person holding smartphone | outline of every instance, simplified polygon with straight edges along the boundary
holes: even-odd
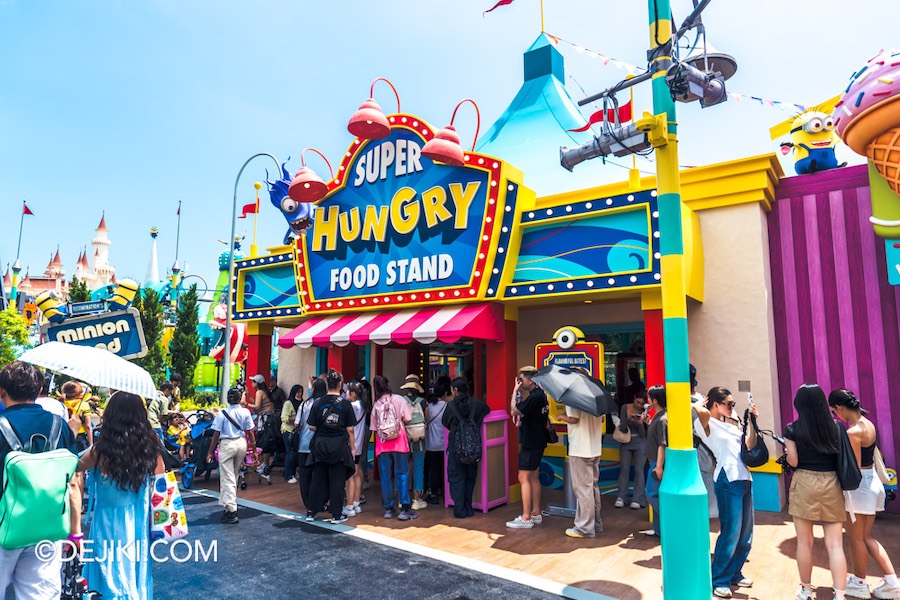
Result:
[[[732,597],[731,586],[750,587],[753,581],[743,576],[742,569],[751,549],[754,521],[751,473],[741,458],[741,449],[743,430],[735,414],[736,403],[730,391],[722,387],[713,387],[707,394],[708,409],[698,403],[693,405],[700,425],[698,429],[702,440],[715,456],[716,466],[713,476],[720,522],[720,533],[716,543],[712,566],[713,595],[727,599]],[[755,427],[747,427],[746,444],[748,449],[754,448],[758,440]],[[755,417],[759,417],[755,405],[750,404],[749,413]]]

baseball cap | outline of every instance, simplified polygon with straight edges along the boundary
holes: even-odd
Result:
[[[265,383],[265,379],[261,374],[257,374],[250,377],[250,380],[255,382],[259,384],[261,384]]]

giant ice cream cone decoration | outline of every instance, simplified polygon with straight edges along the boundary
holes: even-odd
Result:
[[[834,113],[836,130],[846,144],[857,153],[867,156],[896,194],[900,195],[900,51],[892,49],[879,53],[851,77],[851,81],[840,101],[836,104]]]

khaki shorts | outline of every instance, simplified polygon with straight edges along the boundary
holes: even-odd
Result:
[[[790,488],[789,505],[789,513],[794,517],[816,522],[842,522],[846,520],[844,496],[835,471],[821,472],[803,470],[798,470],[794,473]]]

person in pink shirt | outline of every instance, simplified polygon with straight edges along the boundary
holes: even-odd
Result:
[[[375,376],[373,380],[373,395],[376,399],[371,414],[371,429],[375,435],[375,455],[378,462],[385,519],[394,519],[395,487],[399,496],[400,512],[397,518],[401,521],[405,521],[417,518],[417,513],[411,509],[411,504],[408,479],[409,471],[409,444],[404,424],[412,418],[410,404],[403,398],[392,391],[389,381],[384,376]]]

